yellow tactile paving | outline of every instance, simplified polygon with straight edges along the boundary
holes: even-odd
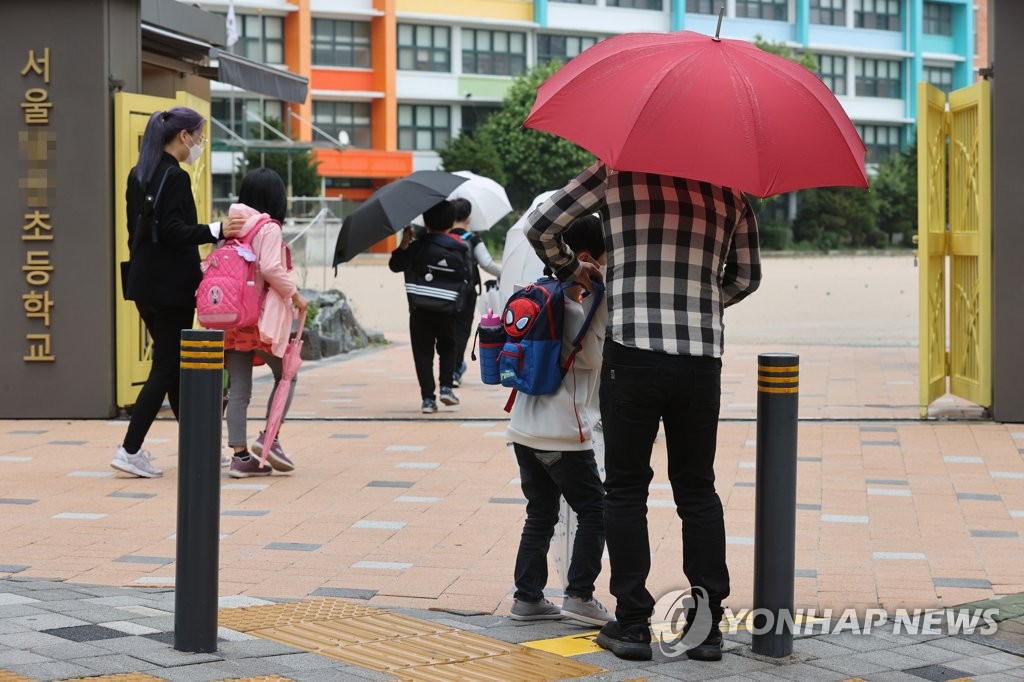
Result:
[[[601,672],[600,668],[580,663],[542,651],[534,650],[426,621],[337,599],[321,600],[220,610],[220,625],[365,668],[390,673],[408,681],[453,680],[469,682],[513,679],[538,682],[571,678]]]
[[[218,625],[242,632],[248,632],[308,621],[331,620],[350,618],[374,614],[386,613],[383,610],[340,599],[327,598],[307,601],[237,608],[219,610]]]

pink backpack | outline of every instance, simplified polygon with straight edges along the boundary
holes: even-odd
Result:
[[[256,234],[271,219],[267,218],[258,223],[241,239],[229,239],[209,254],[201,265],[203,277],[196,293],[198,323],[205,328],[227,330],[256,325],[259,319],[266,287],[257,287],[258,257],[252,250],[251,243]]]

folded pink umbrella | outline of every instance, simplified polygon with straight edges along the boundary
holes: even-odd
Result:
[[[267,420],[264,430],[264,446],[260,460],[261,467],[266,465],[269,452],[279,432],[288,398],[289,390],[289,384],[296,375],[302,363],[301,350],[303,343],[300,330],[299,334],[289,342],[282,359],[282,376],[268,411]]]

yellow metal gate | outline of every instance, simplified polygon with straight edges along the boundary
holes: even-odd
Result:
[[[122,407],[134,404],[140,389],[148,375],[151,362],[150,339],[133,303],[124,300],[119,271],[119,263],[128,259],[128,240],[125,192],[128,175],[138,158],[141,140],[148,121],[153,112],[181,105],[194,109],[209,120],[209,103],[191,94],[179,92],[174,99],[156,97],[122,92],[114,96],[114,145],[115,246],[116,330],[117,405]],[[192,188],[200,221],[208,220],[210,204],[209,144],[202,159],[191,167],[185,166],[192,178]]]
[[[922,418],[927,416],[928,405],[947,392],[947,376],[949,392],[984,407],[991,407],[991,295],[991,137],[990,84],[984,81],[950,93],[948,100],[940,90],[926,83],[919,83],[918,148],[918,170],[920,285],[920,401]]]

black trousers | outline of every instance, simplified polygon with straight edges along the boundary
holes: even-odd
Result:
[[[548,452],[537,450],[518,443],[513,443],[519,467],[522,491],[527,499],[527,516],[523,528],[514,571],[515,598],[529,602],[536,602],[542,599],[548,576],[547,554],[559,515],[560,497],[564,497],[577,516],[577,528],[567,574],[566,595],[586,599],[592,598],[595,581],[601,570],[601,561],[604,548],[603,505],[604,492],[598,471],[593,450]]]
[[[152,341],[152,362],[150,372],[139,394],[132,411],[128,429],[122,446],[130,453],[136,453],[140,448],[167,395],[174,415],[178,418],[180,378],[180,330],[192,328],[195,309],[135,303]]]
[[[466,293],[463,307],[461,311],[456,313],[455,324],[455,369],[459,368],[465,360],[466,349],[473,334],[476,321],[476,304],[478,296],[475,288],[470,288]]]
[[[616,618],[627,625],[648,621],[656,601],[645,587],[650,568],[650,546],[647,521],[647,497],[653,474],[650,464],[652,448],[661,420],[665,430],[669,478],[678,515],[682,519],[683,571],[692,588],[699,587],[706,591],[713,618],[721,618],[723,601],[729,594],[729,576],[726,564],[726,540],[722,504],[714,486],[714,465],[721,390],[721,359],[709,357],[672,355],[626,347],[607,339],[604,349],[600,397],[606,452],[605,530],[610,561],[610,590],[617,600]]]
[[[415,308],[410,309],[410,334],[413,356],[422,399],[436,399],[433,371],[435,348],[439,361],[439,382],[441,387],[451,387],[455,365],[455,313],[443,313]]]

